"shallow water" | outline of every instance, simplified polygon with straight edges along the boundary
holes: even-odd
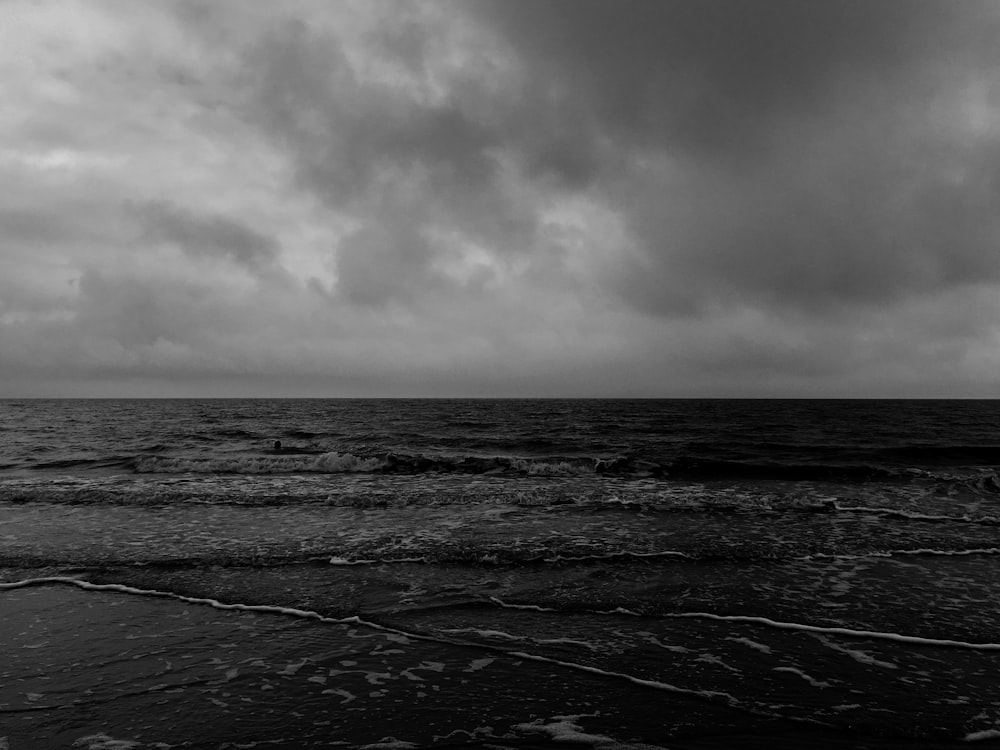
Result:
[[[11,747],[167,747],[479,746],[504,747],[651,745],[666,747],[914,747],[987,746],[1000,741],[1000,589],[995,585],[1000,547],[1000,495],[991,448],[1000,442],[1000,407],[991,402],[763,402],[190,402],[1,402],[0,543],[0,734]]]

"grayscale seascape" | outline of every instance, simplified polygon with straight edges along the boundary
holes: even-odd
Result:
[[[1000,403],[983,401],[447,400],[9,400],[0,402],[0,641],[0,726],[10,748],[121,747],[145,748],[650,746],[670,748],[931,747],[989,746],[1000,737],[1000,590],[996,585],[1000,547]]]
[[[0,750],[1000,750],[1000,0],[0,0]]]

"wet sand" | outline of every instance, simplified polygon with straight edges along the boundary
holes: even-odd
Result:
[[[989,731],[965,729],[954,717],[1000,706],[1000,693],[993,684],[1000,662],[997,651],[897,644],[734,621],[714,622],[709,618],[649,619],[626,613],[604,616],[597,628],[591,620],[554,619],[538,608],[454,606],[397,614],[389,625],[346,618],[342,621],[295,608],[249,605],[233,608],[215,601],[175,595],[152,595],[120,586],[77,585],[65,579],[0,591],[0,638],[7,654],[0,669],[0,717],[10,750],[102,746],[100,737],[136,743],[119,747],[266,747],[393,746],[504,747],[657,745],[674,748],[771,747],[968,747],[966,736],[982,747],[996,744]],[[897,733],[908,709],[915,736],[904,742]],[[615,631],[616,651],[604,651],[600,630]],[[770,704],[796,719],[779,719],[765,709]],[[905,685],[915,674],[924,684]]]

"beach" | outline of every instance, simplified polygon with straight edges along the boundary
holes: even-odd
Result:
[[[996,746],[1000,740],[1000,668],[997,495],[984,434],[969,448],[946,433],[951,449],[904,448],[910,432],[890,425],[864,465],[831,458],[832,436],[809,431],[790,457],[748,436],[736,461],[732,427],[711,429],[687,403],[525,403],[503,424],[470,418],[494,404],[408,404],[414,416],[400,424],[392,404],[354,404],[358,421],[338,402],[191,402],[169,423],[158,421],[84,450],[63,434],[65,456],[40,469],[27,456],[0,478],[0,731],[9,748],[466,747],[871,748]],[[114,417],[159,407],[138,402],[69,402],[50,407],[58,415],[82,409]],[[759,417],[776,405],[733,406],[729,422]],[[304,452],[273,456],[265,439],[274,433]],[[519,446],[472,447],[480,432]],[[948,455],[948,465],[914,464],[916,454]],[[696,450],[678,415],[702,426]],[[984,408],[981,431],[993,430]],[[542,430],[548,444],[530,445]]]

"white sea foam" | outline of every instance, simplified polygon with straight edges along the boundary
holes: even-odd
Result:
[[[334,565],[350,566],[359,565],[369,565],[376,564],[377,560],[371,560],[367,559],[361,560],[351,560],[341,557],[331,557],[328,561],[329,564]]]
[[[666,650],[677,653],[691,653],[692,649],[686,647],[669,644],[663,642],[654,634],[648,631],[638,631],[634,634],[643,637],[646,641]],[[616,635],[621,635],[621,631],[614,631]]]
[[[316,455],[288,456],[245,456],[202,459],[148,456],[139,458],[136,464],[136,472],[141,473],[252,474],[339,473],[373,472],[388,467],[387,460],[377,457],[360,457],[351,453],[328,452]]]
[[[745,645],[766,654],[771,654],[772,650],[769,646],[762,644],[745,637],[727,637],[726,640],[744,644]]]
[[[327,689],[321,692],[324,694],[336,695],[341,697],[344,699],[339,703],[342,705],[349,703],[357,699],[356,695],[342,688],[338,688],[336,689]]]
[[[408,679],[418,682],[424,682],[423,678],[414,673],[418,671],[426,671],[438,673],[443,672],[446,666],[444,663],[423,661],[420,665],[401,670],[400,675],[404,676]]]
[[[73,741],[71,747],[86,750],[128,750],[141,747],[141,743],[136,741],[115,739],[104,733],[84,736]]]
[[[877,659],[866,652],[856,649],[851,649],[831,641],[822,634],[816,633],[810,634],[830,649],[843,653],[860,663],[868,665],[877,666],[889,669],[898,669],[897,665]]]
[[[481,670],[493,663],[496,659],[492,657],[486,657],[473,660],[463,672],[476,672]]]
[[[410,632],[367,621],[357,616],[331,618],[313,611],[275,605],[251,605],[239,603],[224,603],[211,598],[193,597],[165,591],[143,589],[116,583],[98,584],[72,577],[52,576],[0,583],[0,591],[52,584],[72,585],[85,590],[115,592],[160,598],[169,598],[188,603],[210,606],[221,610],[279,614],[333,624],[355,624],[368,627],[378,631],[431,642],[447,642],[434,637]],[[737,615],[721,615],[704,612],[663,613],[659,617],[675,619],[705,619],[715,621],[758,624],[778,629],[900,642],[915,645],[990,651],[1000,651],[1000,642],[972,642],[947,639],[938,639],[887,632],[779,621],[759,616]],[[554,612],[558,610],[534,605],[509,604],[490,596],[490,601],[501,607],[542,612]],[[521,652],[506,652],[516,656],[560,663],[589,671],[593,668],[525,654]],[[629,610],[619,608],[608,612],[593,612],[599,614],[626,614],[632,616],[642,616]],[[616,673],[607,673],[624,677],[633,681],[639,679]],[[705,691],[692,691],[701,696]]]
[[[380,632],[420,640],[447,644],[452,642],[446,639],[408,632],[366,621],[356,616],[341,618],[330,618],[313,611],[269,605],[226,604],[210,598],[192,597],[170,592],[140,589],[120,584],[99,584],[71,577],[43,577],[0,584],[0,591],[32,586],[54,584],[71,585],[85,590],[114,592],[172,599],[192,604],[206,605],[223,610],[278,614],[334,624],[357,624]],[[642,678],[636,676],[523,651],[508,650],[480,644],[467,644],[480,646],[491,651],[499,651],[509,657],[542,663],[606,677],[624,680],[636,686],[695,697],[715,702],[721,701],[732,707],[755,714],[772,715],[757,708],[744,705],[732,694],[720,691],[686,688],[660,681]],[[974,643],[942,639],[933,639],[889,633],[783,622],[755,616],[721,615],[699,612],[664,615],[668,617],[697,618],[731,622],[755,623],[783,629],[867,638],[877,638],[915,644],[989,650],[1000,650],[1000,643]],[[548,612],[554,611],[534,605],[509,605],[497,599],[491,599],[498,605],[518,609]],[[339,690],[323,691],[340,695],[348,702],[356,697]],[[809,718],[800,721],[827,726],[824,722]],[[812,680],[809,676],[791,668],[778,671],[797,672],[805,679]],[[437,669],[438,664],[426,663],[417,668]],[[973,739],[985,738],[980,732]]]
[[[342,557],[337,556],[329,558],[320,558],[327,560],[328,564],[338,566],[361,566],[370,565],[411,563],[426,564],[430,561],[425,557],[392,558],[386,559],[362,559],[352,560]]]
[[[385,737],[375,743],[368,744],[361,746],[360,750],[410,750],[419,746],[411,742],[401,740],[391,737]]]
[[[274,605],[251,605],[239,603],[226,603],[210,598],[189,596],[167,591],[143,589],[122,584],[110,583],[99,584],[77,578],[61,576],[29,578],[13,582],[0,583],[0,590],[8,590],[43,585],[55,584],[70,585],[87,591],[112,592],[157,598],[167,598],[191,604],[208,606],[225,611],[236,611],[283,615],[331,624],[354,624],[363,625],[384,633],[389,633],[432,641],[438,640],[431,637],[414,634],[369,622],[355,616],[340,618],[331,618],[314,611]]]
[[[553,638],[551,639],[533,639],[535,643],[549,645],[570,645],[579,646],[594,651],[602,651],[601,647],[588,642],[567,638]]]
[[[778,629],[846,636],[846,637],[885,640],[923,646],[957,648],[988,651],[1000,651],[1000,642],[973,642],[950,639],[939,639],[888,632],[854,629],[835,626],[819,626],[802,623],[780,621],[760,616],[740,615],[721,615],[704,612],[682,612],[680,613],[663,613],[655,616],[673,619],[703,619],[726,622],[738,622],[762,625]],[[558,611],[536,605],[510,604],[492,596],[489,600],[502,607],[547,612]],[[650,616],[621,607],[610,610],[587,610],[593,614],[614,615],[624,615],[636,617]]]
[[[964,738],[965,741],[970,742],[994,739],[1000,739],[1000,729],[988,729],[967,734]]]
[[[496,738],[492,726],[481,726],[471,730],[463,729],[455,729],[444,735],[433,735],[432,742],[436,744],[463,735],[468,739],[475,741],[484,738]],[[499,746],[486,744],[482,747],[491,748],[499,748]]]
[[[906,550],[895,550],[891,554],[908,555],[928,555],[951,556],[982,555],[991,555],[1000,554],[1000,548],[994,547],[989,548],[978,548],[962,550],[944,550],[925,548]]]
[[[581,719],[597,714],[586,715],[573,715],[555,716],[548,720],[539,719],[532,722],[515,725],[514,729],[526,732],[533,732],[546,734],[555,742],[574,743],[591,745],[597,750],[666,750],[659,746],[642,743],[622,742],[616,739],[586,732],[578,723]]]
[[[990,642],[971,642],[948,639],[938,639],[888,632],[864,630],[829,626],[818,626],[801,623],[778,621],[766,617],[739,615],[722,615],[700,612],[689,612],[687,613],[667,613],[659,616],[667,618],[684,618],[705,619],[717,621],[753,623],[779,629],[847,636],[848,637],[887,640],[915,645],[958,648],[977,650],[1000,651],[1000,643]]]
[[[541,612],[556,612],[556,609],[547,607],[543,607],[539,605],[527,604],[519,604],[507,603],[495,597],[489,597],[489,601],[503,608]]]
[[[779,672],[784,672],[797,675],[814,687],[823,688],[827,688],[833,686],[829,682],[818,680],[799,669],[794,667],[775,667],[772,671]]]
[[[251,605],[239,603],[224,603],[211,598],[195,597],[164,591],[143,589],[116,583],[99,584],[72,577],[54,576],[28,579],[12,582],[0,583],[0,590],[7,590],[53,584],[74,586],[87,591],[113,592],[157,598],[166,598],[191,604],[209,606],[221,610],[283,615],[331,624],[354,624],[369,628],[383,634],[393,634],[422,641],[454,645],[449,639],[409,632],[365,620],[357,616],[331,618],[314,611],[273,605]],[[727,692],[686,688],[660,681],[641,678],[630,674],[612,671],[523,651],[500,649],[494,646],[466,643],[494,652],[499,651],[509,657],[557,666],[594,675],[623,680],[640,687],[695,697],[713,702],[722,702],[734,708],[754,714],[772,716],[776,715],[743,704],[734,696]],[[499,605],[541,611],[554,611],[532,605],[505,605],[499,600],[495,600]],[[824,726],[830,726],[813,718],[792,718],[796,721]]]
[[[794,558],[800,560],[828,559],[847,560],[860,560],[872,558],[890,558],[896,556],[961,556],[984,555],[995,555],[1000,554],[1000,548],[992,547],[988,548],[976,548],[961,550],[953,550],[928,548],[906,549],[886,550],[855,554],[817,553]]]
[[[306,664],[311,660],[307,657],[303,657],[299,663],[288,663],[278,674],[286,676],[294,676]]]
[[[511,468],[525,473],[531,476],[568,476],[588,474],[593,472],[592,467],[562,461],[550,462],[515,458],[510,461]]]
[[[705,652],[699,655],[694,661],[707,663],[716,666],[720,667],[732,672],[739,673],[739,669],[733,667],[725,662],[722,658],[710,653]]]
[[[873,514],[907,518],[915,520],[934,521],[942,521],[993,525],[1000,522],[996,516],[983,516],[975,517],[967,515],[932,514],[912,512],[888,507],[854,506],[845,506],[835,501],[834,506],[836,510],[844,512]]]
[[[677,694],[694,696],[712,701],[721,701],[731,706],[756,713],[751,709],[742,705],[736,697],[729,693],[718,691],[693,689],[680,687],[666,682],[641,678],[625,673],[606,670],[588,665],[571,662],[522,651],[509,651],[510,656],[527,660],[570,668],[592,674],[622,679],[635,685]]]
[[[615,743],[615,740],[608,736],[585,733],[582,728],[574,722],[581,716],[557,716],[549,723],[545,723],[545,720],[539,720],[529,723],[516,724],[514,728],[523,732],[533,732],[546,734],[555,742],[570,742],[591,745],[598,747]]]
[[[546,562],[575,562],[622,558],[640,558],[644,559],[670,557],[675,557],[689,559],[693,559],[691,555],[683,552],[677,551],[637,552],[625,550],[599,554],[574,556],[564,555],[558,555],[540,558]]]
[[[489,638],[500,638],[512,640],[525,640],[525,638],[494,629],[462,628],[450,628],[440,631],[447,633],[474,633],[482,637]]]

